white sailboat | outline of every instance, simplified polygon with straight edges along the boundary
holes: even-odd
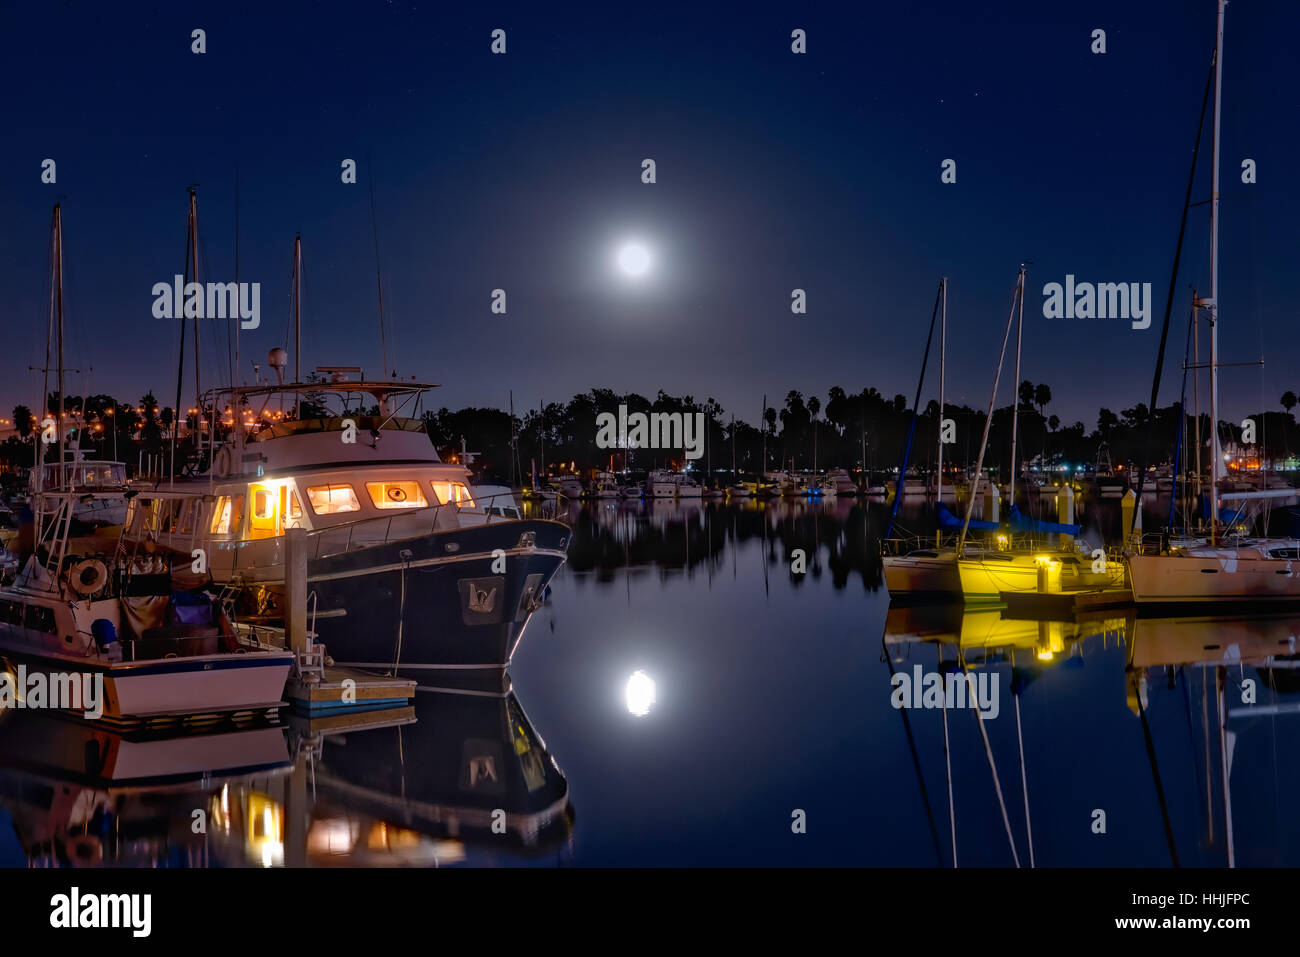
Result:
[[[1300,541],[1290,539],[1242,538],[1225,541],[1219,515],[1220,502],[1269,497],[1269,491],[1223,495],[1223,459],[1218,432],[1218,341],[1219,307],[1218,259],[1220,132],[1225,0],[1218,1],[1214,86],[1214,100],[1210,250],[1210,295],[1194,301],[1194,309],[1208,311],[1210,331],[1210,417],[1212,434],[1210,464],[1211,526],[1207,543],[1189,543],[1158,554],[1134,552],[1127,556],[1134,600],[1141,605],[1170,604],[1276,603],[1300,600]]]

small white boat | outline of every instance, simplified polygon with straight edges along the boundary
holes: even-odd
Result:
[[[462,507],[459,512],[463,524],[469,524],[468,517],[478,512],[497,518],[519,520],[523,518],[521,507],[513,490],[508,487],[500,485],[484,485],[476,484],[471,486],[473,505]]]
[[[828,472],[826,478],[832,485],[837,496],[856,496],[859,490],[856,483],[848,471],[843,468],[836,468]]]
[[[608,500],[622,497],[622,490],[613,474],[609,472],[599,472],[593,482],[591,494],[591,498]]]
[[[263,711],[279,708],[293,658],[292,652],[249,643],[238,636],[221,606],[203,592],[172,593],[171,576],[118,565],[111,556],[71,556],[68,551],[68,518],[85,493],[57,492],[37,496],[38,509],[53,512],[37,525],[47,531],[12,586],[0,587],[0,670],[8,671],[19,696],[40,682],[50,689],[61,686],[68,698],[41,702],[44,706],[125,723],[166,716]]]
[[[127,512],[125,493],[127,485],[125,464],[121,462],[86,459],[84,450],[65,450],[65,460],[61,469],[59,463],[45,463],[40,470],[33,469],[29,476],[30,490],[33,495],[39,491],[59,488],[89,493],[77,502],[72,516],[74,520],[100,526],[123,525]]]

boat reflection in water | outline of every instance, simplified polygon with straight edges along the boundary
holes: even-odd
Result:
[[[454,863],[510,863],[565,851],[573,820],[567,782],[511,692],[493,696],[419,692],[413,706],[313,720],[290,715],[285,724],[238,727],[226,721],[207,730],[128,735],[94,728],[90,722],[34,712],[0,713],[0,866],[433,866]]]
[[[210,840],[214,814],[231,821],[242,809],[231,807],[232,795],[253,794],[290,770],[291,762],[283,726],[263,720],[238,723],[228,720],[190,731],[117,732],[80,718],[26,710],[0,712],[0,864],[7,866],[111,866],[115,867],[204,866],[219,863]],[[259,834],[259,849],[271,850],[265,834]],[[258,813],[249,833],[258,831],[263,817]],[[16,849],[5,838],[17,839]]]
[[[943,798],[931,802],[921,782],[940,864],[976,863],[962,858],[961,844],[974,836],[968,821],[963,835],[960,807],[972,788],[987,789],[991,776],[999,817],[987,823],[1003,832],[1005,853],[1018,865],[1033,865],[1036,850],[1068,843],[1052,829],[1080,827],[1047,797],[1064,793],[1082,807],[1118,810],[1117,802],[1105,800],[1110,782],[1078,778],[1076,769],[1094,758],[1082,747],[1072,751],[1069,741],[1110,750],[1121,793],[1155,799],[1170,864],[1237,865],[1236,827],[1252,832],[1247,864],[1274,864],[1286,861],[1290,821],[1278,819],[1279,832],[1258,834],[1294,778],[1294,733],[1287,723],[1300,717],[1300,618],[1145,618],[1130,609],[1106,616],[1064,621],[1007,618],[1004,610],[931,607],[890,607],[882,644],[891,675],[916,668],[943,673],[999,672],[1012,699],[1012,723],[981,721],[974,748],[939,751],[939,772],[947,779],[949,848],[939,849]],[[1111,717],[1120,698],[1106,693],[1119,673],[1115,656],[1121,656],[1131,737]],[[928,715],[902,716],[918,775],[932,762],[916,749]],[[1150,773],[1123,767],[1121,755],[1132,757],[1134,739],[1141,742]],[[971,722],[949,708],[942,713],[944,741],[956,722]],[[1027,687],[1041,679],[1047,688],[1023,705]],[[1243,796],[1251,810],[1234,819],[1233,800]],[[1089,696],[1098,704],[1081,711],[1080,700]],[[1085,716],[1095,724],[1091,730],[1072,720]],[[1039,857],[1036,864],[1078,864]],[[1052,739],[1045,755],[1043,737]],[[1126,805],[1126,817],[1139,817]]]
[[[566,779],[511,691],[498,696],[420,691],[409,714],[386,727],[354,733],[343,726],[338,731],[297,723],[303,761],[314,788],[308,828],[299,852],[311,866],[428,865],[455,863],[509,863],[512,858],[546,856],[566,847],[574,818]]]

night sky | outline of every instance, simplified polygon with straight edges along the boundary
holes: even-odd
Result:
[[[293,235],[305,243],[304,366],[353,363],[382,374],[370,194],[374,189],[392,363],[398,375],[441,383],[433,406],[505,406],[512,388],[517,410],[595,387],[710,397],[749,422],[793,388],[824,399],[830,385],[912,394],[938,276],[950,276],[949,401],[984,406],[1019,262],[1031,259],[1022,377],[1053,386],[1052,414],[1094,427],[1098,405],[1121,409],[1147,400],[1196,122],[1214,38],[1214,0],[1142,3],[715,4],[469,5],[427,4],[0,4],[0,293],[7,341],[0,353],[0,411],[38,402],[45,333],[50,206],[63,197],[68,321],[68,391],[173,401],[178,322],[153,318],[151,287],[183,270],[187,185],[199,183],[202,281],[234,280],[236,169],[239,181],[239,279],[262,282],[262,327],[242,337],[241,380],[286,338]],[[1223,362],[1268,357],[1267,368],[1224,371],[1222,418],[1246,415],[1300,385],[1296,369],[1297,69],[1300,4],[1239,0],[1228,7],[1224,65],[1221,301]],[[1152,282],[1155,320],[1144,332],[1121,320],[1044,320],[1042,287],[1069,274],[1090,282]],[[1162,404],[1176,399],[1191,284],[1208,284],[1208,205],[1191,216]],[[633,237],[655,255],[650,274],[633,282],[613,268],[617,248]],[[225,328],[204,331],[205,386],[226,378]],[[808,315],[790,313],[793,288],[807,290]],[[507,30],[507,55],[490,53],[492,29]],[[491,314],[492,289],[507,290],[507,315]],[[1258,183],[1241,184],[1241,160],[1258,162]],[[358,161],[358,184],[340,182],[343,159]],[[957,184],[939,182],[943,159],[957,160]],[[57,160],[57,185],[41,183],[41,161]],[[792,29],[807,30],[807,54],[791,53]],[[1194,199],[1209,197],[1208,148]],[[192,29],[206,30],[207,53],[190,53]],[[1090,53],[1093,29],[1106,30],[1107,53]],[[657,183],[641,183],[641,161],[656,160]]]

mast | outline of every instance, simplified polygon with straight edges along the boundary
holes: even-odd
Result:
[[[991,394],[975,470],[963,525],[958,539],[956,551],[959,558],[963,554],[964,544],[973,512],[975,500],[978,495],[984,458],[1007,346],[1017,304],[1016,299],[1023,294],[1023,283],[1018,281],[1007,323]],[[1025,268],[1021,266],[1021,280]]]
[[[1201,436],[1199,413],[1199,377],[1200,373],[1199,352],[1199,313],[1197,305],[1197,291],[1193,288],[1193,331],[1194,353],[1193,377],[1194,391],[1196,466],[1196,507],[1199,511],[1202,491],[1202,459]]]
[[[767,426],[765,414],[767,409],[766,402],[766,396],[764,393],[760,417],[760,428],[762,435],[762,459],[758,482],[762,484],[766,477],[766,442]]]
[[[705,435],[706,461],[706,488],[712,479],[711,464],[711,444],[709,441],[709,433],[711,432],[712,418],[711,413],[708,417]]]
[[[515,484],[518,453],[517,435],[515,427],[515,423],[513,405],[513,393],[510,389],[508,393],[509,399],[509,409],[511,428],[511,487],[513,488]],[[522,489],[522,480],[518,483]]]
[[[737,481],[736,474],[736,459],[735,436],[735,418],[733,413],[731,417],[731,421],[730,430],[731,430],[733,461],[732,475],[733,483]]]
[[[942,438],[945,395],[946,345],[946,309],[947,277],[941,279],[941,327],[938,434],[937,453],[936,488],[936,502],[941,505],[942,495],[943,444]]]
[[[379,314],[379,322],[381,337],[381,353],[383,361],[384,375],[387,379],[389,372],[388,358],[382,296],[382,281],[381,264],[374,196],[374,179],[372,175],[369,181],[369,193],[373,235],[376,258],[376,272]],[[366,163],[369,169],[369,156]]]
[[[1226,0],[1218,0],[1216,47],[1212,168],[1210,283],[1208,303],[1210,318],[1210,409],[1212,441],[1211,446],[1211,545],[1218,542],[1219,481],[1222,462],[1219,439],[1218,418],[1218,302],[1218,233],[1222,67],[1224,23]]]
[[[301,383],[300,366],[301,344],[301,237],[299,233],[295,238],[294,251],[294,315],[295,327],[294,360],[295,364],[294,379],[295,383]],[[300,391],[295,390],[294,413],[295,421],[300,417]]]
[[[64,359],[64,314],[63,291],[63,259],[61,225],[61,203],[54,206],[54,217],[55,245],[54,256],[56,277],[57,327],[57,381],[59,393],[58,412],[56,423],[56,434],[58,454],[58,463],[59,489],[66,489],[64,458],[64,426],[65,404]]]
[[[1015,371],[1013,390],[1013,406],[1011,456],[1011,470],[1008,499],[1008,515],[1015,506],[1015,488],[1017,472],[1017,442],[1020,376],[1021,370],[1021,349],[1023,326],[1024,287],[1026,268],[1023,263],[1020,268],[1018,280],[1019,314],[1017,325],[1017,341]]]
[[[191,187],[189,192],[190,196],[190,243],[192,281],[198,289],[197,264],[197,201],[195,188]],[[196,405],[201,409],[202,397],[200,367],[199,318],[204,310],[202,292],[198,291],[199,306],[195,311],[193,331],[194,335]],[[176,417],[179,413],[179,404],[173,415],[173,436],[178,432]]]

